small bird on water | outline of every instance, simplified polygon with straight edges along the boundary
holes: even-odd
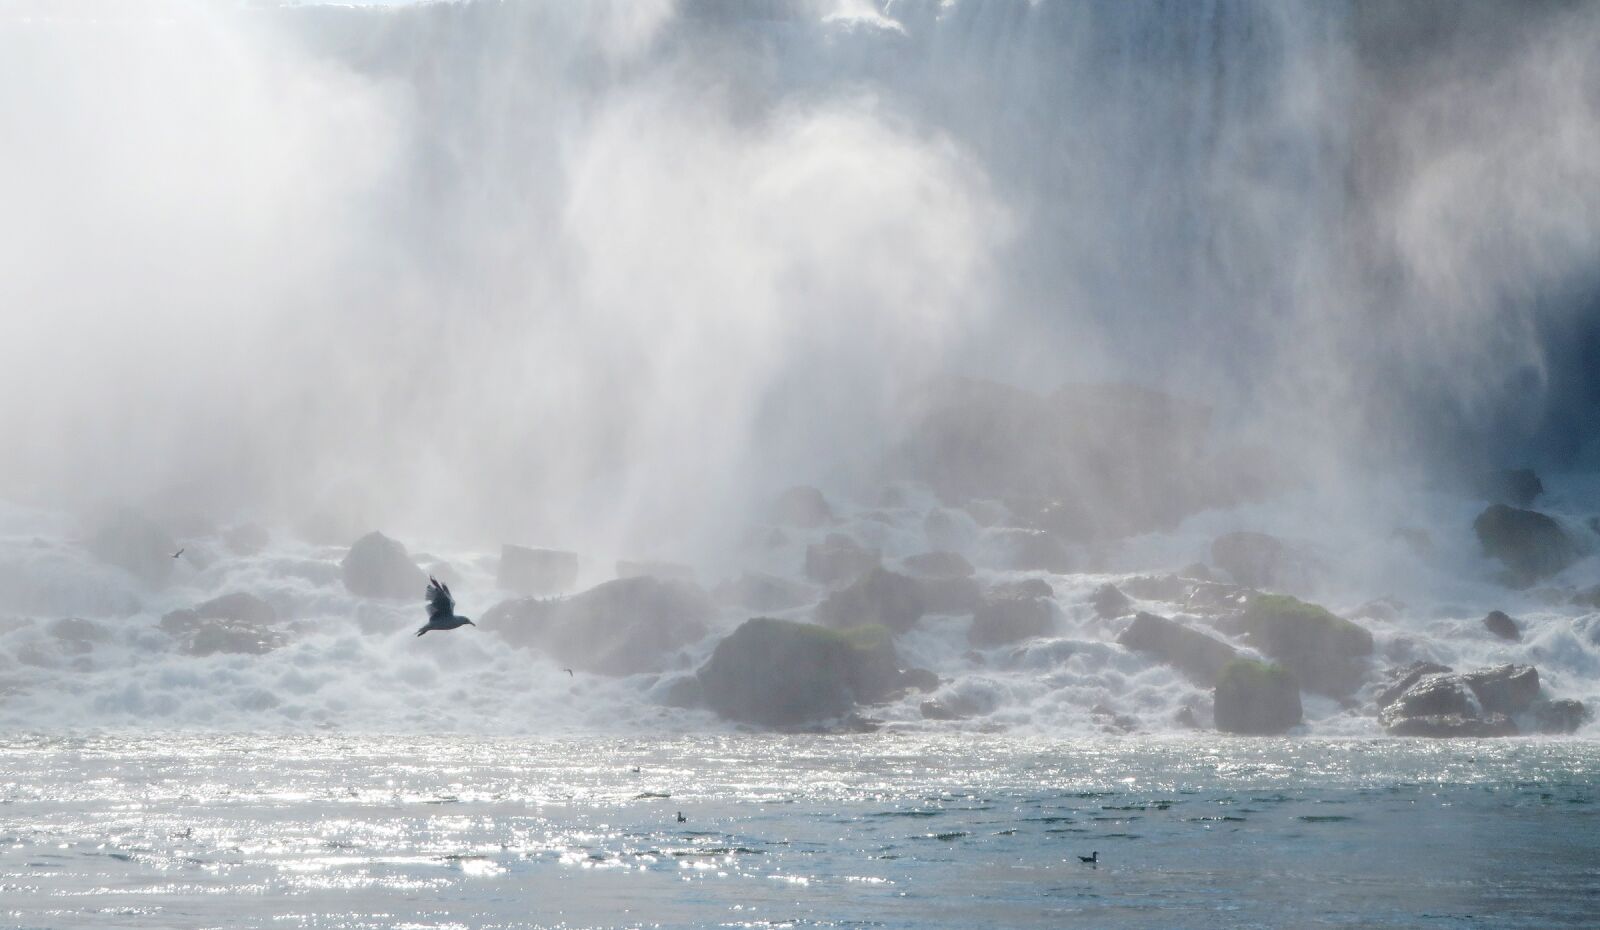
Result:
[[[676,815],[676,819],[678,823],[686,823],[686,818],[680,810]]]
[[[1098,851],[1093,851],[1090,856],[1078,856],[1081,862],[1091,864],[1098,864]]]
[[[429,621],[416,632],[419,637],[431,630],[450,630],[465,625],[477,625],[467,618],[455,615],[454,610],[455,603],[452,595],[447,586],[430,576],[430,584],[426,593],[428,603]]]

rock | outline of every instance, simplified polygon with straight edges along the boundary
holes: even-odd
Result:
[[[160,585],[168,579],[174,564],[173,555],[179,548],[178,544],[163,528],[132,508],[123,508],[114,512],[96,531],[87,544],[90,553],[102,561],[126,570],[147,584]]]
[[[933,578],[966,578],[974,575],[975,569],[965,557],[956,552],[935,550],[908,557],[902,561],[907,572],[920,577]]]
[[[618,578],[650,577],[696,583],[696,573],[691,566],[672,562],[643,560],[639,561],[619,560],[616,564],[616,574]]]
[[[1483,511],[1475,520],[1473,526],[1485,554],[1502,562],[1506,569],[1502,580],[1510,586],[1524,588],[1560,572],[1576,560],[1579,554],[1576,544],[1555,520],[1539,512],[1513,508],[1503,504],[1494,504]]]
[[[759,612],[775,612],[787,610],[814,602],[817,597],[816,591],[807,585],[767,574],[755,572],[745,572],[736,580],[725,582],[717,587],[714,593],[718,603]]]
[[[1097,616],[1107,620],[1122,616],[1133,611],[1133,601],[1113,584],[1107,583],[1099,587],[1091,597],[1091,603]]]
[[[1561,699],[1550,701],[1541,701],[1532,708],[1538,732],[1548,734],[1568,734],[1574,732],[1590,719],[1592,715],[1582,702],[1572,699]]]
[[[1217,729],[1226,732],[1254,735],[1271,735],[1281,733],[1302,722],[1302,708],[1299,689],[1293,673],[1285,667],[1242,658],[1229,661],[1218,676],[1214,690],[1214,715]]]
[[[1206,582],[1216,582],[1220,580],[1212,569],[1203,563],[1197,562],[1190,564],[1177,572],[1179,577]]]
[[[969,644],[978,648],[989,648],[1049,634],[1054,626],[1054,609],[1050,600],[1043,598],[1006,598],[987,599],[976,611],[968,635]]]
[[[1054,598],[1054,588],[1046,581],[1036,577],[998,582],[989,588],[989,597],[994,598]]]
[[[1134,597],[1146,600],[1181,602],[1187,598],[1196,583],[1175,575],[1136,576],[1125,580],[1122,588]]]
[[[277,614],[273,607],[260,597],[244,592],[229,593],[204,602],[194,607],[194,612],[199,619],[220,620],[251,626],[269,626],[277,622]]]
[[[1315,562],[1308,556],[1292,548],[1277,538],[1263,533],[1242,531],[1225,534],[1213,540],[1210,551],[1212,561],[1238,584],[1253,588],[1293,590],[1304,587],[1315,573]]]
[[[1198,729],[1201,725],[1193,708],[1188,706],[1183,706],[1174,714],[1173,721],[1176,725],[1189,729]]]
[[[1380,710],[1388,707],[1426,675],[1452,672],[1450,667],[1426,661],[1417,661],[1402,667],[1389,670],[1387,675],[1389,682],[1376,697],[1375,702]]]
[[[359,596],[366,597],[414,600],[421,604],[428,584],[426,575],[411,559],[404,545],[375,531],[360,538],[353,544],[341,564],[342,577],[347,590]]]
[[[947,721],[964,719],[966,715],[958,712],[941,702],[936,700],[922,701],[919,707],[921,715],[924,719],[933,720]]]
[[[797,486],[784,491],[773,503],[770,516],[772,523],[800,528],[814,528],[827,525],[833,520],[833,512],[822,492],[816,488],[807,486]]]
[[[893,689],[898,672],[889,631],[882,627],[864,627],[838,631],[814,625],[766,618],[748,620],[718,644],[710,658],[698,672],[707,706],[724,718],[776,728],[795,727],[841,717],[851,712],[857,701],[874,699]]]
[[[1483,620],[1484,627],[1493,634],[1503,639],[1514,641],[1520,641],[1521,633],[1515,621],[1502,611],[1495,610],[1488,613]]]
[[[254,523],[245,523],[230,528],[221,535],[224,543],[235,555],[248,556],[258,554],[270,544],[270,535],[266,529]]]
[[[658,689],[658,703],[666,706],[687,709],[693,709],[703,706],[704,700],[703,687],[697,675],[685,674],[670,680]]]
[[[1570,599],[1570,603],[1576,606],[1595,608],[1600,608],[1600,584],[1575,593]]]
[[[1068,573],[1074,569],[1074,559],[1066,544],[1058,537],[1044,530],[1020,528],[987,529],[984,536],[984,548],[991,554],[994,564],[1003,568],[1022,571],[1045,571],[1055,573]]]
[[[72,655],[82,655],[92,651],[96,645],[110,640],[110,633],[106,628],[92,621],[78,618],[61,618],[51,622],[47,628],[50,635],[60,642],[63,652]]]
[[[813,581],[830,586],[848,584],[880,564],[881,556],[879,550],[866,548],[844,534],[829,534],[823,542],[808,546],[805,555],[804,570],[807,577]]]
[[[1358,687],[1366,675],[1373,642],[1370,632],[1319,607],[1285,595],[1256,594],[1250,597],[1243,614],[1232,625],[1243,633],[1248,643],[1285,665],[1307,690],[1336,697],[1347,696]]]
[[[1446,715],[1431,715],[1399,718],[1386,725],[1386,730],[1390,735],[1438,738],[1466,737],[1475,738],[1509,736],[1517,734],[1517,726],[1503,714],[1493,714],[1483,717],[1450,714]]]
[[[1481,492],[1487,500],[1521,508],[1529,507],[1544,491],[1542,481],[1531,468],[1497,470],[1485,475],[1481,483]]]
[[[927,610],[920,584],[916,580],[875,565],[850,585],[832,593],[820,603],[815,614],[819,622],[831,628],[882,625],[897,633],[911,629]]]
[[[710,619],[715,616],[716,606],[702,589],[686,582],[643,576],[609,581],[570,597],[555,599],[522,598],[501,603],[486,613],[479,622],[487,630],[494,630],[514,645],[540,649],[564,666],[596,674],[629,675],[670,668],[679,651],[705,637]]]
[[[928,692],[936,690],[940,685],[940,680],[937,674],[929,669],[921,668],[912,668],[901,671],[899,682],[901,686],[907,689]]]
[[[1466,684],[1474,693],[1485,712],[1515,715],[1527,710],[1539,696],[1540,686],[1538,673],[1534,666],[1507,664],[1495,667],[1478,669],[1461,676]]]
[[[1117,642],[1125,648],[1155,656],[1161,662],[1173,666],[1194,682],[1203,686],[1215,685],[1222,670],[1239,655],[1231,646],[1173,621],[1147,612],[1139,612],[1131,625],[1117,637]]]
[[[1398,720],[1410,717],[1437,716],[1477,716],[1479,710],[1474,704],[1473,697],[1462,676],[1445,673],[1431,673],[1422,676],[1411,686],[1383,709],[1381,718],[1386,727],[1392,728]]]
[[[1138,728],[1138,721],[1136,717],[1117,713],[1114,709],[1104,704],[1097,704],[1091,710],[1091,715],[1105,732],[1122,733],[1135,732]]]
[[[575,587],[579,570],[578,556],[573,552],[525,547],[511,544],[503,544],[497,577],[497,586],[503,590],[531,596],[546,596],[565,593]]]

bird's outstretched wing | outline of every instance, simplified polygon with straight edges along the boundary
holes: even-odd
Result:
[[[428,607],[430,623],[436,619],[453,617],[454,601],[448,587],[430,576],[430,584],[427,590]]]

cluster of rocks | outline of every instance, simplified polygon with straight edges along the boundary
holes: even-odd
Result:
[[[1550,700],[1542,695],[1537,669],[1531,666],[1510,664],[1457,673],[1448,667],[1428,662],[1417,662],[1391,671],[1388,681],[1376,698],[1383,727],[1392,735],[1436,737],[1513,735],[1524,732],[1571,733],[1588,720],[1588,711],[1580,702],[1569,699]]]
[[[176,610],[163,615],[159,625],[161,630],[176,639],[185,653],[196,656],[219,654],[260,655],[281,647],[287,640],[278,628],[279,618],[271,604],[249,593],[237,592],[209,600],[190,608]]]

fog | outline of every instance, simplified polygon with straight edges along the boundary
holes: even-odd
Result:
[[[142,1],[9,3],[0,13],[0,351],[9,389],[0,396],[0,498],[71,513],[130,502],[173,521],[252,519],[342,543],[375,526],[490,545],[506,539],[652,557],[725,553],[775,490],[802,481],[874,498],[884,456],[908,430],[931,379],[958,373],[1047,392],[1069,383],[1138,383],[1211,408],[1217,447],[1262,449],[1282,480],[1348,488],[1373,469],[1444,476],[1494,465],[1594,465],[1600,292],[1600,10],[1590,4],[773,2],[455,3],[354,8]]]

